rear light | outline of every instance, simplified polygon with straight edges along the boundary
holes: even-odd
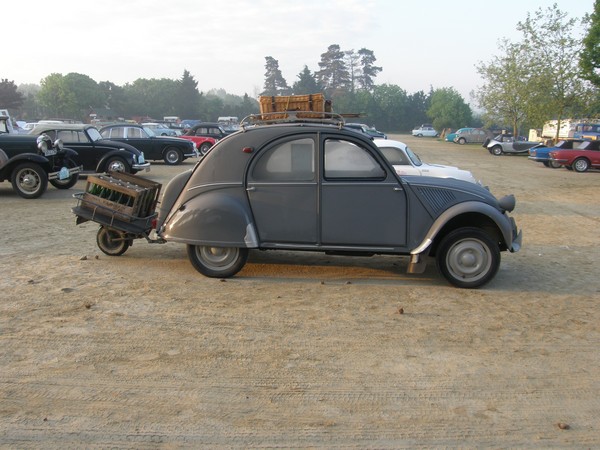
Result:
[[[153,218],[151,221],[151,223],[152,229],[156,229],[157,225],[157,218]]]

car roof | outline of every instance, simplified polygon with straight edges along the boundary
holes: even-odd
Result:
[[[92,128],[96,128],[95,126],[88,124],[79,124],[57,123],[39,123],[31,130],[30,134],[36,134],[42,131],[49,130],[59,130],[80,131],[86,129]]]
[[[404,143],[399,141],[388,139],[381,139],[377,138],[372,141],[379,147],[394,147],[402,149],[406,149],[407,145]]]

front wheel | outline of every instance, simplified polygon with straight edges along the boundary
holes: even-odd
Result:
[[[555,161],[551,160],[549,160],[548,163],[548,167],[551,168],[556,169],[561,167],[563,166],[559,163]]]
[[[187,245],[188,256],[195,269],[207,277],[218,278],[227,278],[233,276],[241,270],[247,261],[248,255],[248,248],[224,247],[219,247],[195,245]]]
[[[39,164],[27,162],[19,165],[12,172],[11,180],[13,188],[20,197],[27,199],[32,199],[40,197],[47,189],[48,179],[46,171]]]
[[[130,171],[129,165],[126,162],[126,161],[119,157],[112,157],[107,161],[106,166],[106,172],[120,172],[129,173]]]
[[[179,149],[171,147],[165,151],[164,156],[164,162],[167,164],[172,165],[176,165],[180,164],[183,160],[183,155],[182,153]]]
[[[500,252],[498,244],[486,233],[477,228],[468,227],[455,230],[448,234],[441,242],[437,252],[436,262],[441,273],[453,286],[464,288],[476,288],[482,286],[491,280],[498,271],[500,263]]]
[[[585,172],[589,169],[590,165],[590,162],[585,158],[578,158],[573,162],[572,167],[576,172],[581,172],[579,173]]]
[[[498,156],[502,155],[503,153],[502,147],[498,145],[497,145],[493,147],[492,146],[491,152],[493,155]]]
[[[50,180],[50,182],[55,188],[60,189],[69,189],[74,186],[77,182],[79,178],[79,174],[77,173],[66,179],[61,180],[59,179]],[[78,165],[71,159],[69,158],[64,161],[65,167],[69,168],[73,168]]]
[[[130,242],[125,233],[120,231],[101,226],[98,230],[96,240],[98,246],[103,253],[110,256],[121,256],[129,248]]]

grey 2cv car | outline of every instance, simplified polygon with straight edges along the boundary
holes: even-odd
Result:
[[[368,137],[343,129],[343,117],[314,123],[309,119],[289,119],[283,123],[262,125],[265,114],[245,119],[241,130],[219,141],[195,167],[176,176],[166,185],[158,210],[157,233],[162,240],[186,244],[189,258],[196,269],[205,276],[223,278],[235,275],[246,263],[249,249],[317,251],[335,254],[371,256],[377,254],[410,256],[408,273],[424,272],[427,257],[435,257],[439,269],[448,281],[457,287],[476,288],[490,281],[499,269],[501,251],[518,252],[521,242],[521,233],[508,213],[515,208],[515,196],[509,195],[498,200],[486,188],[465,181],[418,176],[398,176],[392,166]]]

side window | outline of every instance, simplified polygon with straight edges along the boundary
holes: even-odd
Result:
[[[393,165],[409,165],[409,160],[401,149],[394,147],[380,147],[381,151],[387,160]]]
[[[261,156],[253,168],[251,175],[252,181],[259,181],[263,182],[276,181],[313,181],[315,178],[315,165],[314,160],[315,148],[313,139],[309,138],[304,138],[283,143],[268,150]]]
[[[117,127],[109,129],[110,133],[110,138],[123,138],[124,136],[124,127]]]
[[[128,138],[141,138],[141,130],[138,128],[129,127],[127,133]]]
[[[58,130],[56,134],[57,134],[57,138],[61,139],[64,142],[80,142],[83,140],[79,139],[78,131],[64,130]]]
[[[351,178],[380,179],[385,178],[385,171],[378,163],[369,152],[355,144],[347,141],[328,139],[324,145],[324,176],[328,179],[346,179]]]

